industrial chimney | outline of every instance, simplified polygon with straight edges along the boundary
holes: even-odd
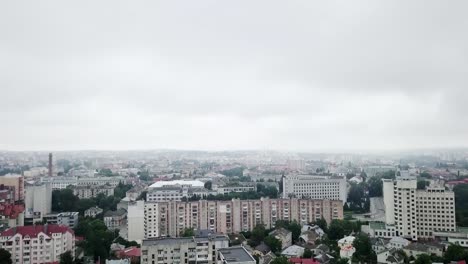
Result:
[[[48,170],[48,176],[51,177],[52,177],[52,167],[53,157],[52,153],[49,153],[49,157]]]

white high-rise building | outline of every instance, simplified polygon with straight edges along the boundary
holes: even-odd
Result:
[[[347,200],[347,184],[345,176],[344,177],[313,175],[289,175],[283,178],[283,198],[287,198],[291,196],[294,196],[298,198],[323,199],[340,200],[345,204]]]
[[[37,221],[42,221],[43,217],[51,212],[52,204],[52,187],[49,183],[42,184],[26,185],[26,195],[25,204],[26,210],[25,214],[27,218],[33,218],[35,223]]]
[[[394,228],[396,236],[404,237],[413,240],[417,240],[420,238],[434,238],[433,232],[456,232],[455,211],[455,204],[454,193],[446,188],[441,184],[434,182],[424,190],[417,190],[417,179],[409,175],[409,173],[403,171],[397,177],[395,181],[384,179],[383,186],[384,201],[386,213],[386,220],[387,230]]]
[[[144,229],[145,221],[144,223],[145,213],[145,201],[141,200],[134,203],[129,204],[128,209],[127,219],[128,239],[130,241],[134,241],[141,242],[145,237]]]

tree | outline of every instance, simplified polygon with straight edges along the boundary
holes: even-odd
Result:
[[[328,238],[331,240],[338,240],[344,237],[345,233],[343,226],[341,221],[337,220],[332,220],[332,221],[328,229]]]
[[[181,234],[182,237],[192,237],[196,234],[195,233],[193,228],[185,228],[183,232]]]
[[[314,223],[315,224],[318,226],[326,233],[328,232],[328,229],[326,220],[322,217],[322,218],[316,220]]]
[[[415,264],[432,264],[431,256],[427,254],[421,254],[419,255],[418,255],[414,263]]]
[[[269,247],[272,252],[279,252],[282,248],[282,242],[275,237],[271,235],[268,235],[264,240],[265,244]]]
[[[460,184],[455,186],[453,190],[455,194],[455,201],[456,215],[457,225],[462,226],[468,227],[468,198],[467,200],[468,194],[468,184]]]
[[[352,257],[352,261],[354,262],[365,263],[376,263],[377,261],[377,257],[374,251],[373,251],[371,242],[369,238],[366,234],[365,234],[360,233],[355,239],[353,243],[353,245],[356,250]]]
[[[432,175],[429,173],[425,171],[425,172],[420,173],[420,177],[427,178],[429,179],[432,178]]]
[[[271,262],[269,263],[271,264],[290,264],[288,260],[285,256],[279,256],[281,257],[277,257]]]
[[[382,197],[383,195],[383,186],[382,177],[376,176],[375,176],[367,179],[368,190],[369,192],[369,197]]]
[[[11,257],[11,253],[8,251],[2,248],[0,248],[0,263],[11,264],[12,262]]]
[[[452,261],[457,261],[462,260],[466,258],[468,258],[468,254],[461,245],[450,244],[447,249],[447,250],[444,255],[445,262],[448,263]]]
[[[211,181],[207,181],[204,185],[205,188],[209,190],[212,190],[212,182]]]
[[[349,263],[349,259],[347,258],[341,258],[341,257],[337,259],[336,264],[347,264]]]
[[[265,237],[266,230],[264,225],[263,224],[259,224],[254,227],[251,233],[252,234],[251,236],[253,244],[254,245],[256,246],[260,244],[260,243]]]
[[[60,264],[73,264],[73,257],[70,251],[68,251],[60,255]]]
[[[303,256],[301,257],[306,258],[312,258],[313,254],[311,250],[306,248],[304,251]]]
[[[424,190],[426,187],[427,186],[429,185],[429,182],[424,180],[418,180],[417,183],[417,189],[420,190]]]
[[[288,230],[292,232],[292,238],[294,242],[298,241],[299,237],[301,233],[301,226],[296,220],[292,220],[294,221],[290,222],[287,228]]]

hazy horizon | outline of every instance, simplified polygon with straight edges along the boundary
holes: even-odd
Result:
[[[462,149],[468,147],[468,108],[464,106],[468,95],[468,21],[466,1],[331,1],[323,2],[297,1],[243,1],[227,2],[203,1],[142,1],[134,2],[112,1],[85,1],[75,2],[53,1],[28,2],[8,1],[0,3],[0,89],[2,100],[0,106],[0,150],[23,151],[91,150],[141,150],[164,149],[199,150],[270,150],[304,152],[396,151],[418,149]]]

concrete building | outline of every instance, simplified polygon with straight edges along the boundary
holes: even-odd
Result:
[[[415,177],[402,170],[395,180],[383,179],[383,190],[386,215],[386,229],[391,229],[395,230],[395,236],[400,236],[415,241],[421,238],[426,239],[430,239],[434,238],[434,232],[456,232],[455,213],[455,201],[453,192],[445,188],[442,184],[434,182],[424,190],[417,190],[417,181]]]
[[[67,188],[69,186],[88,186],[99,185],[97,186],[107,185],[107,184],[115,188],[120,182],[124,182],[125,180],[123,177],[116,176],[112,177],[91,177],[87,178],[75,177],[45,177],[41,178],[41,182],[50,182],[53,190],[58,190]]]
[[[87,217],[95,218],[98,215],[102,213],[103,213],[103,209],[100,208],[96,206],[97,207],[93,207],[88,209],[84,211],[84,216]]]
[[[110,196],[114,195],[114,191],[115,187],[110,185],[93,185],[89,186],[73,186],[72,188],[74,195],[81,199],[87,199],[97,197],[97,195],[102,193],[102,194],[106,196]]]
[[[104,218],[103,219],[105,224],[109,230],[114,230],[124,225],[125,225],[125,220],[127,215],[127,211],[123,209],[119,209],[115,211],[108,211],[104,214]]]
[[[268,228],[274,228],[275,224],[277,220],[298,221],[299,224],[304,225],[319,219],[323,218],[329,223],[334,219],[343,219],[343,203],[339,200],[320,200],[298,199],[294,198],[288,199],[276,199],[262,198],[258,200],[243,200],[235,199],[228,201],[209,201],[205,200],[182,202],[175,201],[159,202],[149,202],[145,203],[145,230],[146,238],[168,236],[176,237],[187,228],[193,228],[196,230],[202,230],[207,229],[213,232],[227,234],[234,233],[238,233],[242,231],[251,231],[257,224],[263,224]]]
[[[128,209],[127,219],[128,239],[130,241],[134,241],[141,242],[145,237],[144,228],[145,220],[144,222],[145,216],[145,202],[142,200],[129,204]]]
[[[256,191],[256,183],[253,184],[255,185],[244,185],[226,186],[218,186],[216,189],[217,194],[227,194],[235,192],[236,193],[245,192],[249,192]]]
[[[289,170],[296,171],[304,171],[305,169],[305,161],[301,159],[291,159],[287,161],[287,166]]]
[[[25,196],[24,189],[24,180],[23,176],[15,174],[7,174],[3,176],[0,176],[0,186],[2,185],[12,187],[14,190],[14,200],[17,201],[24,201]]]
[[[57,214],[57,224],[67,226],[71,228],[75,228],[78,226],[79,220],[79,213],[77,212],[64,212]]]
[[[56,225],[49,225],[24,226],[20,226],[15,228],[11,228],[5,231],[0,233],[0,244],[2,248],[10,252],[13,263],[26,264],[31,264],[54,263],[60,261],[60,255],[68,251],[74,256],[75,248],[75,237],[73,232],[69,227]]]
[[[25,221],[30,221],[31,223],[40,222],[45,215],[51,213],[52,203],[52,189],[50,183],[45,183],[41,184],[26,184],[25,215]]]
[[[299,198],[322,199],[340,200],[344,203],[346,203],[347,197],[347,185],[345,177],[328,176],[310,175],[289,175],[283,178],[283,199],[292,196]]]
[[[252,255],[242,246],[238,246],[234,247],[224,248],[218,250],[217,264],[256,264],[256,262]]]
[[[206,236],[198,237],[170,238],[152,239],[144,239],[141,246],[141,264],[162,263],[168,264],[191,263],[196,263],[217,264],[217,250],[229,247],[229,240],[227,236],[214,234]]]
[[[177,180],[173,181],[160,181],[153,184],[148,188],[147,197],[147,201],[157,202],[162,201],[180,201],[184,198],[189,198],[195,195],[203,197],[203,196],[207,196],[210,194],[217,194],[204,188],[204,183],[200,181],[196,180],[191,181]]]

